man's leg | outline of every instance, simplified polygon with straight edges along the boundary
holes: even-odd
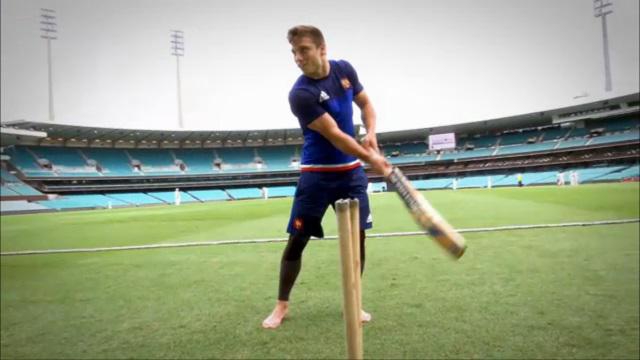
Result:
[[[361,277],[363,276],[365,264],[365,244],[366,234],[365,230],[360,229],[360,255],[361,273]],[[363,310],[361,310],[361,321],[363,322],[367,322],[371,321],[372,317],[370,313],[368,313]]]
[[[301,268],[301,263],[302,253],[311,236],[301,233],[297,233],[290,236],[282,256],[280,270],[278,296],[278,300],[274,309],[270,315],[263,321],[262,326],[265,328],[277,328],[282,322],[288,311],[288,302],[290,293],[294,285]]]

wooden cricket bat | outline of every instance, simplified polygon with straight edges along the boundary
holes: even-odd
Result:
[[[466,249],[465,240],[431,205],[424,197],[421,193],[417,191],[401,171],[397,167],[393,167],[389,175],[386,176],[387,181],[395,187],[396,191],[399,195],[419,226],[425,230],[438,243],[443,247],[456,259],[460,258],[464,253]]]

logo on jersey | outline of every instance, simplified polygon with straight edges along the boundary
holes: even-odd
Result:
[[[348,78],[342,78],[340,81],[342,86],[345,90],[351,88],[351,84]]]
[[[301,218],[298,218],[294,219],[293,227],[298,231],[301,231],[303,228],[303,222]]]
[[[321,91],[320,95],[319,102],[322,102],[330,99],[329,95],[326,92],[322,91]]]

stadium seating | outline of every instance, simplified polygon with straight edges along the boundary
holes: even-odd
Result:
[[[569,175],[570,171],[576,171],[578,174],[578,181],[581,183],[585,183],[595,181],[604,176],[610,173],[622,170],[626,167],[622,166],[612,166],[610,167],[603,167],[585,168],[575,168],[569,169],[565,173],[565,177],[567,177],[567,181],[569,181]]]
[[[555,147],[557,143],[552,141],[544,142],[539,143],[522,145],[500,146],[496,155],[502,155],[520,153],[525,153],[541,151],[551,150]]]
[[[41,205],[37,203],[25,201],[26,200],[20,200],[16,201],[2,201],[0,208],[0,212],[5,213],[10,212],[14,212],[18,213],[21,212],[26,212],[47,210],[48,208]]]
[[[590,129],[584,128],[571,128],[567,136],[567,139],[578,137],[584,137],[590,134]]]
[[[138,173],[133,171],[130,161],[123,149],[86,148],[81,150],[88,158],[96,161],[102,168],[103,175],[118,176],[126,176],[141,175]]]
[[[556,149],[567,148],[583,146],[586,144],[587,140],[586,138],[572,138],[574,139],[570,139],[562,141],[557,145]]]
[[[2,181],[3,182],[21,182],[20,180],[8,171],[3,168],[0,168],[0,178]]]
[[[489,148],[485,148],[481,149],[469,150],[457,153],[455,159],[471,158],[482,157],[487,157],[492,155],[492,153],[496,150]]]
[[[211,201],[230,200],[230,198],[225,191],[221,190],[189,190],[188,193],[193,197],[201,201]]]
[[[180,168],[175,164],[175,160],[169,151],[165,149],[128,149],[124,151],[132,158],[139,161],[141,165],[141,170],[147,175],[157,175],[176,174],[180,174],[181,172]]]
[[[159,199],[164,202],[170,204],[175,203],[175,191],[158,191],[156,192],[147,192],[147,195]],[[198,200],[192,197],[189,193],[181,191],[180,199],[181,203],[194,202],[198,202]]]
[[[102,195],[66,195],[57,199],[38,201],[37,203],[48,208],[58,210],[80,208],[108,208],[111,203],[111,207],[123,206],[127,206],[128,204],[122,201]]]
[[[265,147],[257,149],[258,156],[262,159],[266,169],[270,171],[291,170],[292,168],[291,164],[291,160],[296,157],[296,148],[293,146],[279,146],[275,147]]]
[[[557,128],[547,129],[543,131],[543,136],[542,140],[546,142],[549,141],[560,140],[564,138],[567,134],[569,129],[557,127],[559,128]]]
[[[50,170],[43,169],[38,165],[36,157],[30,153],[26,147],[18,146],[14,146],[6,149],[5,153],[10,156],[12,162],[19,170],[27,175],[35,175],[40,176],[41,174],[45,176],[49,175],[49,174],[53,175]]]
[[[63,147],[31,147],[30,150],[40,158],[48,159],[53,165],[58,165],[68,167],[82,167],[86,166],[86,162],[79,153],[78,149]]]
[[[640,125],[640,119],[634,118],[626,119],[605,120],[601,121],[597,126],[602,126],[608,134],[610,132],[615,132],[629,130],[637,130]]]
[[[630,178],[640,178],[640,165],[635,165],[628,167],[622,167],[621,169],[607,173],[594,179],[596,181],[606,181],[619,180],[617,181],[624,180]]]
[[[536,131],[527,131],[520,133],[521,132],[507,134],[503,134],[500,138],[500,144],[501,146],[521,144],[525,144],[529,138],[535,137],[535,138],[539,137],[540,133]]]
[[[157,198],[148,195],[144,193],[112,193],[106,195],[107,197],[124,202],[128,204],[138,206],[143,205],[162,204],[166,203]]]
[[[522,181],[525,186],[531,185],[554,184],[556,181],[557,171],[544,171],[542,172],[522,172]],[[493,181],[493,186],[517,186],[517,173],[513,173],[507,175],[502,178],[496,178],[494,182]]]
[[[43,195],[43,194],[30,186],[26,184],[19,179],[8,171],[2,168],[1,175],[0,179],[2,180],[2,192],[1,196],[28,196]]]
[[[0,196],[17,196],[20,195],[9,188],[9,187],[3,185],[1,186],[0,187]]]
[[[487,187],[488,183],[488,181],[487,176],[471,176],[467,177],[463,177],[459,179],[458,184],[458,188],[482,188]]]
[[[420,142],[418,143],[409,143],[400,145],[399,150],[402,155],[412,154],[419,155],[425,154],[427,150],[427,146],[424,142]]]
[[[276,197],[289,197],[294,196],[296,188],[295,186],[275,186],[273,187],[267,187],[268,195],[269,198]]]
[[[494,147],[497,141],[497,138],[493,136],[481,136],[479,137],[474,137],[467,140],[467,144],[475,147],[475,149],[484,148]]]
[[[182,160],[187,168],[187,173],[192,174],[206,174],[216,172],[219,170],[213,167],[214,159],[214,151],[211,149],[175,149],[173,152],[176,158]]]
[[[592,138],[588,144],[591,145],[617,142],[634,140],[638,141],[640,137],[640,133],[638,130],[634,130],[623,133],[609,135],[605,135],[597,137]]]
[[[234,199],[238,200],[243,199],[249,199],[260,198],[262,197],[262,193],[260,189],[256,188],[238,188],[236,189],[228,189],[226,190],[229,195]]]
[[[43,195],[42,193],[31,187],[23,183],[17,183],[13,182],[11,183],[5,183],[5,186],[14,192],[20,195],[28,196]]]
[[[241,168],[247,167],[252,164],[254,164],[254,160],[256,156],[254,148],[247,148],[239,147],[237,148],[224,148],[216,149],[215,151],[218,157],[222,160],[223,164],[223,168],[227,167],[231,169],[240,167]]]
[[[433,189],[441,189],[450,188],[454,178],[444,178],[442,179],[415,180],[412,183],[416,189],[422,190]]]

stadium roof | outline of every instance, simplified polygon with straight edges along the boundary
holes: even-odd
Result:
[[[286,129],[236,131],[151,130],[92,127],[20,120],[16,120],[2,123],[2,146],[15,144],[64,145],[84,145],[110,147],[120,145],[124,147],[230,147],[284,145],[298,145],[303,143],[302,132],[299,128]],[[640,92],[611,99],[557,109],[469,123],[382,133],[378,134],[379,143],[387,143],[413,141],[425,141],[430,134],[438,134],[452,132],[459,134],[480,134],[500,132],[505,130],[549,126],[557,124],[639,112]]]

